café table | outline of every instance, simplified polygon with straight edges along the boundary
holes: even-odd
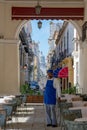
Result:
[[[82,98],[80,96],[76,95],[69,94],[65,94],[64,97],[61,97],[61,100],[67,100],[67,102],[74,101],[82,101]]]
[[[87,122],[87,117],[83,117],[81,118],[77,118],[73,121],[78,121],[81,122],[79,121],[86,122]]]
[[[78,107],[87,106],[87,101],[72,101],[73,107]]]
[[[82,116],[83,117],[87,117],[87,106],[82,106],[78,107],[70,107],[69,110],[81,110]]]

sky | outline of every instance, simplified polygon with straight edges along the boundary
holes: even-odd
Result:
[[[50,34],[50,23],[51,21],[55,23],[62,22],[64,21],[60,20],[41,20],[42,24],[42,28],[40,30],[37,25],[37,24],[39,20],[31,20],[32,28],[32,40],[34,40],[37,44],[37,42],[41,43],[39,45],[39,50],[43,52],[43,54],[45,57],[45,59],[47,55],[49,50],[49,46],[48,41]]]
[[[37,23],[39,20],[33,20],[31,21],[32,27],[32,40],[36,41],[34,42],[39,42],[40,43],[39,46],[39,50],[42,51],[44,56],[46,57],[49,49],[48,40],[50,33],[50,29],[49,22],[51,21],[47,20],[43,20],[41,21],[42,23],[42,28],[40,29],[38,28]]]

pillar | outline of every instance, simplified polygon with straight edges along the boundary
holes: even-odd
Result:
[[[87,0],[84,0],[84,21],[87,21]]]
[[[86,41],[81,42],[80,45],[80,74],[79,72],[80,77],[79,84],[80,84],[80,88],[79,88],[81,92],[81,93],[86,94],[87,94],[87,36],[85,40]],[[84,22],[87,21],[87,1],[85,0],[84,1]]]
[[[79,91],[84,94],[87,94],[87,45],[84,43],[86,42],[82,43],[83,44],[80,50],[80,75],[79,73],[80,77],[79,83],[80,85],[80,90]]]
[[[10,40],[4,39],[0,39],[0,95],[7,95],[12,94],[16,95],[14,94],[19,94],[20,86],[20,75],[19,60],[19,48],[18,41],[16,40]]]

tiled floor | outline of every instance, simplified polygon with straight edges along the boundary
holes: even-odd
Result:
[[[51,127],[47,127],[46,125],[45,116],[45,112],[44,105],[42,104],[27,104],[27,108],[26,105],[24,108],[23,106],[19,108],[18,107],[18,111],[15,117],[14,115],[12,118],[12,121],[7,122],[7,126],[6,129],[9,130],[60,130],[60,127],[53,128]]]

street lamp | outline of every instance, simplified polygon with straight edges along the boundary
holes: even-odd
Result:
[[[37,24],[38,24],[38,27],[40,30],[42,26],[42,22],[39,20]]]
[[[28,65],[26,63],[23,68],[26,69],[27,69]]]
[[[35,11],[36,15],[39,15],[41,12],[41,8],[42,8],[40,4],[39,5],[39,0],[38,0],[37,5],[35,7]],[[38,24],[38,28],[41,29],[42,25],[42,22],[39,20],[37,24]]]

